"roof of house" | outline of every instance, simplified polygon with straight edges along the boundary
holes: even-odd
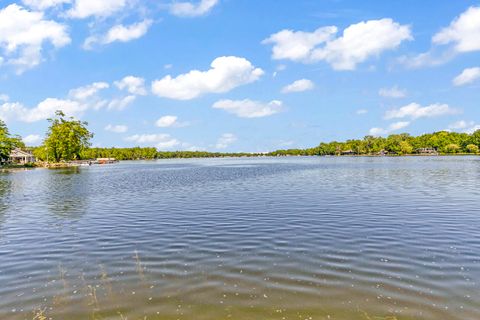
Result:
[[[29,157],[33,157],[33,155],[32,154],[17,148],[17,149],[12,150],[11,154],[10,152],[10,157],[13,158],[20,158]]]

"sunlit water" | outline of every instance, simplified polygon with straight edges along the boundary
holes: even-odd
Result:
[[[67,170],[35,170],[0,173],[0,319],[238,319],[480,319],[480,159],[476,157],[354,158],[308,158],[293,157],[201,160],[166,160],[154,162],[132,162]]]

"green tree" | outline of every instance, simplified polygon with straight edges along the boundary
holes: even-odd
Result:
[[[66,118],[64,113],[61,111],[57,111],[54,118],[48,119],[50,125],[47,132],[47,136],[42,147],[46,153],[46,157],[57,162],[64,160],[65,161],[80,159],[83,151],[90,146],[90,141],[93,135],[87,128],[88,123],[76,120],[72,117]]]
[[[471,153],[476,154],[479,152],[479,148],[478,146],[473,144],[470,144],[466,146],[466,148],[467,152]]]
[[[5,123],[0,119],[0,163],[4,163],[8,159],[11,152],[14,148],[21,148],[25,147],[24,143],[19,136],[12,136],[9,131]]]
[[[460,149],[460,147],[456,144],[452,143],[450,144],[449,144],[444,148],[445,152],[450,153],[457,153]]]
[[[413,150],[413,147],[406,141],[402,141],[398,144],[400,145],[400,149],[403,155],[404,154],[411,154]]]

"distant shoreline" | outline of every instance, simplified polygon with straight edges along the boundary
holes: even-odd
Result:
[[[238,158],[276,158],[299,157],[311,157],[340,158],[393,158],[416,157],[430,157],[434,158],[437,157],[480,157],[480,154],[474,154],[463,153],[459,154],[439,154],[435,155],[421,154],[415,154],[395,155],[396,154],[387,155],[332,155],[259,155],[242,156],[233,154],[231,155],[225,155],[214,157],[179,157],[163,158],[141,159],[129,159],[119,160],[122,162],[145,161],[174,160],[172,159],[215,159]],[[83,166],[76,163],[63,162],[59,163],[50,163],[40,162],[38,163],[34,163],[22,165],[6,165],[0,166],[1,171],[24,169],[37,169],[41,168],[48,169],[54,169],[77,168]],[[106,164],[94,164],[94,166],[102,166]]]

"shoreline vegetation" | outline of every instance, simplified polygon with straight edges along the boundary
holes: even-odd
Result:
[[[280,156],[420,156],[443,155],[470,156],[479,154],[480,144],[480,130],[471,134],[442,131],[418,136],[412,136],[406,133],[381,137],[366,136],[366,138],[341,142],[334,141],[327,143],[321,143],[316,147],[304,149],[290,149],[261,153],[249,153],[245,152],[233,153],[227,153],[200,151],[160,151],[152,147],[114,148],[85,148],[80,155],[81,159],[114,158],[118,160],[148,160],[182,158],[206,158],[239,157]],[[46,158],[42,154],[43,149],[40,147],[32,149],[34,154],[38,159]]]
[[[71,117],[67,118],[63,112],[57,111],[54,118],[48,119],[50,124],[42,145],[38,147],[26,147],[19,136],[10,134],[6,125],[0,119],[0,168],[4,169],[42,167],[47,168],[58,168],[75,167],[87,164],[98,163],[97,159],[107,159],[107,163],[126,160],[147,160],[185,158],[203,158],[281,156],[379,156],[458,155],[478,155],[480,151],[480,130],[470,133],[462,133],[442,131],[415,136],[406,133],[390,135],[386,137],[366,136],[362,139],[353,139],[342,142],[334,141],[327,143],[323,142],[314,148],[277,150],[272,152],[256,153],[241,152],[233,153],[198,151],[161,151],[153,147],[111,148],[92,148],[90,141],[94,135],[87,129],[88,123],[77,120]],[[16,164],[9,160],[10,153],[16,148],[24,149],[31,153],[36,159],[35,163]]]

